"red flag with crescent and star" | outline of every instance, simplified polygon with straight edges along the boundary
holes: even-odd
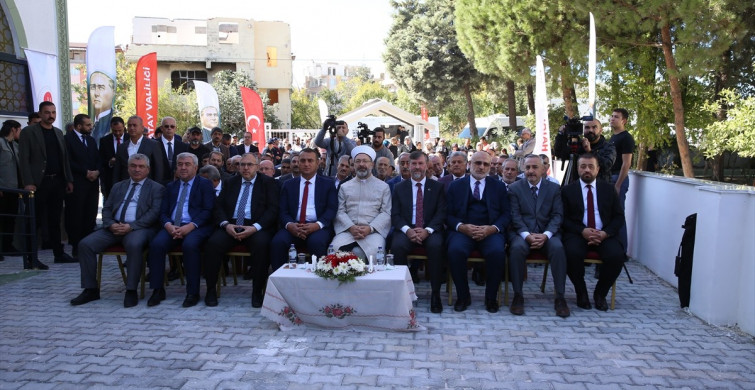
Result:
[[[246,131],[252,134],[252,141],[258,141],[260,148],[266,145],[264,119],[262,100],[254,90],[246,87],[240,87],[241,95],[244,108],[245,121],[246,125]]]

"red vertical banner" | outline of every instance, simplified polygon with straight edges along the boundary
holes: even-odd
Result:
[[[156,53],[152,52],[140,58],[137,64],[136,71],[136,114],[143,119],[144,126],[148,131],[148,136],[152,137],[158,124],[158,93],[157,64]]]
[[[241,95],[244,108],[246,131],[252,134],[252,141],[258,141],[261,149],[265,144],[266,146],[263,106],[262,101],[258,94],[252,89],[245,87],[240,87]]]
[[[429,115],[428,110],[425,104],[423,103],[422,102],[421,109],[421,117],[424,121],[428,121]]]

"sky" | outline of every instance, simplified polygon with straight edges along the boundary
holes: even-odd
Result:
[[[300,87],[306,66],[315,62],[337,62],[343,64],[368,65],[376,75],[384,71],[382,56],[385,46],[383,42],[391,25],[391,8],[388,0],[154,0],[130,0],[114,1],[92,0],[68,0],[69,42],[86,43],[91,32],[99,26],[115,25],[115,44],[126,45],[131,43],[132,21],[135,16],[152,17],[203,19],[215,17],[230,17],[250,19],[261,21],[281,21],[290,24],[292,53],[297,57],[293,64],[294,87]]]

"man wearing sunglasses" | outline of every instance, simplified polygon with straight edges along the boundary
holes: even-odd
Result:
[[[165,167],[163,177],[157,178],[160,183],[164,185],[174,180],[175,176],[175,169],[177,156],[181,153],[188,151],[189,146],[180,139],[180,137],[175,137],[176,129],[176,120],[172,117],[164,117],[161,122],[162,136],[159,141],[161,146],[160,153],[162,160],[162,166]]]

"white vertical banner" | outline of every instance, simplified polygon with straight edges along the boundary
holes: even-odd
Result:
[[[596,95],[595,91],[596,77],[596,39],[595,24],[593,14],[590,12],[590,27],[589,46],[588,61],[589,59],[588,68],[588,81],[589,95],[588,99],[589,111],[588,115],[594,118],[595,116],[595,103]]]
[[[58,112],[54,124],[55,127],[62,129],[62,117],[60,101],[60,87],[57,62],[57,56],[55,55],[24,49],[29,68],[32,87],[34,110],[36,111],[42,101],[49,101],[54,103]]]
[[[536,129],[535,134],[536,140],[534,154],[545,154],[551,158],[551,146],[548,115],[548,100],[546,90],[544,68],[542,59],[538,54],[537,58],[536,69],[535,111]],[[549,169],[548,174],[553,176],[553,171]]]
[[[211,85],[205,82],[196,80],[191,80],[194,84],[196,92],[198,106],[203,137],[203,143],[211,142],[210,141],[211,130],[215,127],[220,127],[220,116],[219,101],[217,93]]]
[[[116,92],[116,59],[113,26],[101,26],[92,32],[87,43],[86,62],[88,90],[88,112],[93,122],[92,135],[96,141],[110,131],[110,122],[112,118]]]
[[[328,113],[328,107],[324,100],[322,99],[318,99],[318,104],[320,119],[320,124],[325,123],[323,122],[327,119]]]

